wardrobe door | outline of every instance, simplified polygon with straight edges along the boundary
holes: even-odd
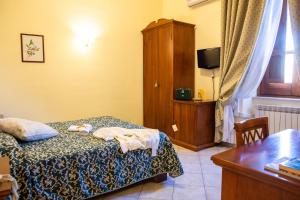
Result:
[[[173,136],[173,132],[171,127],[173,120],[173,105],[172,107],[173,91],[173,45],[172,36],[173,32],[172,30],[173,24],[161,26],[158,30],[158,53],[159,51],[158,58],[159,56],[158,63],[158,85],[159,89],[158,112],[158,128],[162,131],[166,133],[171,137]]]
[[[158,128],[157,120],[158,110],[157,106],[158,104],[158,76],[157,78],[158,70],[158,32],[156,29],[152,29],[143,33],[143,41],[143,66],[144,64],[143,73],[143,106],[144,126],[151,128]]]

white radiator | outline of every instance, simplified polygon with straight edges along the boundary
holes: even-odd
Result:
[[[258,117],[267,116],[269,121],[269,132],[272,133],[278,132],[285,129],[296,129],[300,130],[300,108],[296,107],[287,107],[271,105],[257,105],[256,107],[255,116]]]

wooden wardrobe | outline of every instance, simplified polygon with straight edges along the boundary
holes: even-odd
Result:
[[[176,88],[189,88],[194,89],[195,54],[195,36],[194,25],[173,20],[162,19],[151,23],[142,31],[143,35],[143,118],[145,127],[156,128],[168,134],[169,137],[173,138],[174,134],[172,129],[173,119],[173,101]]]

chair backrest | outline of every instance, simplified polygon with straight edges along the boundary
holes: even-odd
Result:
[[[234,128],[236,131],[236,140],[237,146],[241,146],[242,145],[251,143],[259,139],[263,139],[267,137],[269,135],[268,122],[268,117],[261,117],[259,118],[254,118],[242,121],[234,124]]]

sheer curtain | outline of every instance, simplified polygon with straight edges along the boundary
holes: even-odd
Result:
[[[236,4],[248,3],[247,7],[244,14],[252,17],[253,11],[257,16],[261,15],[258,19],[254,20],[248,24],[242,24],[243,28],[241,32],[240,37],[236,46],[236,51],[231,56],[231,62],[226,61],[226,48],[233,48],[230,46],[223,45],[227,41],[222,41],[222,46],[225,56],[222,61],[220,88],[220,97],[217,103],[216,116],[216,126],[220,126],[215,130],[223,130],[221,131],[217,131],[215,141],[218,142],[223,141],[233,143],[235,143],[235,135],[233,130],[234,122],[234,111],[237,106],[237,102],[241,99],[248,98],[255,95],[260,82],[262,79],[270,59],[276,38],[277,32],[279,25],[282,8],[282,0],[278,1],[269,0],[261,1],[256,1],[247,0],[243,1],[235,1]],[[255,7],[250,4],[259,4],[259,2],[265,2],[261,6],[261,12]],[[245,34],[248,30],[250,25],[254,27],[250,31],[256,30],[256,33],[249,34]],[[230,23],[230,21],[237,21],[236,16],[227,19],[226,23]],[[232,8],[228,10],[224,12],[232,12]],[[251,36],[253,38],[243,38],[247,36]],[[253,48],[244,48],[247,45]],[[229,32],[224,29],[225,34]],[[228,70],[224,73],[224,68]],[[227,85],[226,81],[231,83]],[[241,5],[237,5],[238,9]],[[231,75],[228,71],[232,71]],[[230,42],[231,45],[235,42]]]

